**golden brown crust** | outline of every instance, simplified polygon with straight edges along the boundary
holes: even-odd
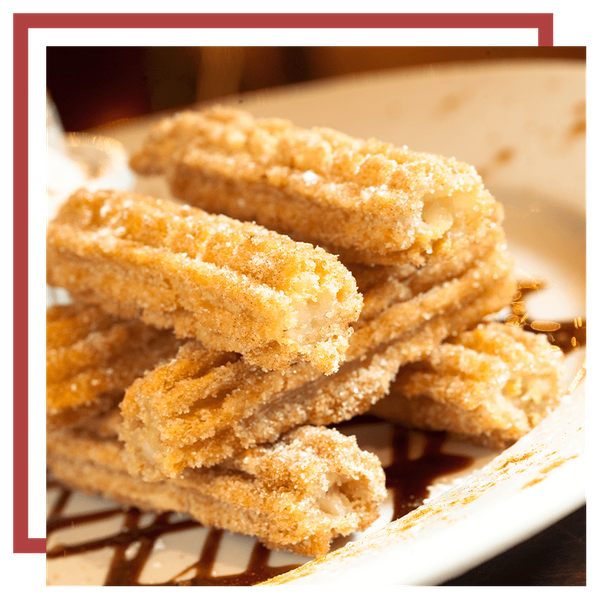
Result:
[[[61,418],[48,433],[48,464],[59,479],[84,491],[150,510],[172,510],[188,513],[203,523],[255,536],[268,546],[312,555],[326,552],[333,538],[367,527],[375,518],[386,489],[380,461],[337,432],[323,427],[365,412],[388,392],[397,373],[434,373],[434,379],[411,379],[414,415],[427,414],[428,424],[458,431],[468,420],[470,436],[492,443],[504,442],[525,425],[515,408],[512,426],[490,433],[495,405],[481,397],[494,389],[476,377],[482,364],[499,382],[503,367],[523,370],[506,356],[488,358],[484,341],[464,332],[509,303],[515,290],[512,261],[506,251],[501,208],[483,186],[473,168],[458,161],[396,147],[374,140],[360,141],[327,129],[302,130],[278,119],[256,119],[241,111],[216,107],[199,113],[185,112],[160,123],[131,163],[140,173],[165,173],[175,197],[230,217],[212,215],[183,204],[121,192],[76,192],[47,231],[48,282],[67,288],[75,299],[94,304],[102,343],[88,341],[100,334],[80,319],[67,330],[48,328],[50,385],[72,386],[72,369],[97,371],[113,360],[128,372],[137,329],[174,328],[172,353],[140,377],[116,380],[90,403],[76,386],[76,400],[57,390],[52,396]],[[544,399],[536,409],[520,406],[529,427],[552,404]],[[460,385],[448,384],[446,368],[457,354]],[[513,350],[517,342],[494,333],[491,348]],[[462,404],[455,397],[457,388],[473,392]],[[341,255],[345,265],[311,242]],[[523,357],[540,351],[524,345]],[[229,217],[261,223],[274,231]],[[135,360],[149,360],[146,351]]]
[[[172,335],[135,321],[124,321],[104,313],[99,307],[81,305],[55,306],[48,310],[47,336],[48,344],[48,423],[53,427],[78,424],[117,405],[128,384],[161,361],[167,361],[132,386],[123,405],[126,427],[122,430],[133,458],[129,468],[149,478],[177,475],[185,466],[217,463],[246,447],[273,440],[284,431],[303,423],[324,424],[340,422],[364,411],[387,392],[398,366],[426,355],[444,338],[457,333],[507,304],[514,290],[510,259],[493,245],[491,252],[451,281],[426,289],[419,283],[417,295],[412,291],[421,274],[399,282],[388,268],[372,267],[362,272],[359,281],[363,287],[369,318],[360,321],[350,347],[349,359],[335,376],[325,377],[308,363],[299,363],[286,371],[266,373],[240,359],[238,354],[207,350],[193,341],[185,345],[176,361],[170,362],[180,344]],[[407,288],[404,299],[386,293],[389,281]],[[159,459],[151,456],[155,451],[163,456]]]
[[[140,316],[143,321],[161,328],[173,327],[179,337],[195,337],[211,348],[242,353],[248,362],[270,369],[281,369],[299,360],[307,361],[326,373],[334,372],[342,360],[352,330],[349,324],[358,317],[363,303],[352,276],[335,258],[319,248],[296,242],[252,224],[239,222],[179,204],[124,192],[89,192],[80,189],[65,203],[47,230],[47,277],[50,284],[65,288],[77,299],[100,305],[108,312],[127,318]]]
[[[69,305],[57,305],[47,309],[46,342],[46,404],[47,424],[49,428],[72,426],[103,413],[115,406],[121,399],[125,389],[136,379],[163,360],[173,357],[180,342],[168,331],[161,331],[138,321],[126,321],[107,314],[97,307],[76,303]]]
[[[555,408],[561,395],[562,353],[551,346],[545,336],[527,332],[515,326],[498,323],[484,323],[439,346],[426,360],[403,368],[392,385],[390,393],[373,407],[372,413],[418,428],[449,431],[481,445],[496,449],[507,447],[525,434]]]
[[[490,226],[502,221],[502,208],[483,186],[481,179],[472,167],[454,159],[397,147],[372,139],[364,141],[325,128],[301,129],[282,119],[254,119],[249,113],[232,108],[214,107],[201,111],[185,111],[161,122],[153,129],[144,145],[131,159],[131,166],[141,174],[165,173],[175,196],[211,212],[222,213],[243,220],[254,221],[299,240],[318,244],[339,255],[346,261],[383,264],[427,264],[433,255],[450,256],[484,237]]]
[[[265,372],[240,360],[223,363],[213,357],[207,360],[207,350],[192,341],[181,348],[177,358],[136,381],[128,390],[121,405],[124,422],[120,433],[129,455],[128,466],[130,472],[149,481],[176,477],[187,467],[210,466],[221,463],[236,453],[261,443],[274,441],[283,433],[296,426],[306,424],[328,424],[342,421],[366,411],[372,403],[386,392],[399,364],[401,352],[375,352],[342,366],[335,375],[325,376],[306,363],[300,363],[284,371]]]
[[[488,299],[486,312],[482,312],[479,319],[470,322],[472,327],[485,316],[506,307],[513,298],[516,287],[513,271],[514,264],[505,247],[503,234],[500,230],[483,252],[474,252],[469,259],[447,264],[448,272],[437,280],[429,273],[430,266],[420,269],[405,279],[396,278],[388,267],[371,267],[373,275],[369,277],[362,271],[356,275],[364,300],[364,307],[359,320],[354,326],[355,331],[346,355],[347,361],[361,355],[364,350],[393,340],[439,316],[449,320],[448,315],[473,302],[479,297]],[[463,330],[458,319],[455,331],[450,330],[448,335],[453,335]]]
[[[212,353],[195,342],[183,345],[176,359],[159,367],[138,380],[128,389],[121,406],[124,419],[122,434],[129,456],[130,472],[150,480],[177,476],[185,467],[217,464],[233,454],[256,444],[274,440],[283,432],[295,426],[306,424],[321,425],[340,422],[365,411],[388,391],[390,382],[401,365],[420,359],[431,352],[446,338],[473,326],[485,316],[507,306],[515,290],[510,268],[512,264],[503,253],[493,253],[447,285],[435,286],[407,301],[387,304],[369,320],[357,324],[345,361],[337,373],[326,377],[308,363],[299,363],[281,372],[264,372],[231,355]],[[377,294],[378,286],[374,284],[365,295],[366,300]]]
[[[355,439],[326,428],[304,427],[287,433],[277,444],[261,446],[240,454],[219,467],[208,469],[190,469],[177,479],[149,483],[128,475],[123,460],[122,445],[114,438],[106,438],[81,430],[51,433],[48,438],[48,465],[55,476],[67,484],[86,493],[99,494],[121,503],[152,511],[175,511],[189,514],[204,525],[225,528],[238,533],[256,536],[268,547],[310,555],[324,554],[335,537],[366,528],[377,518],[380,505],[385,496],[385,477],[379,461],[375,455],[360,450]]]

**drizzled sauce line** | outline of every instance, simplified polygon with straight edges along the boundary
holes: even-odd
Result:
[[[444,432],[420,432],[425,438],[425,446],[421,456],[412,460],[409,457],[411,431],[395,425],[393,433],[393,459],[392,464],[385,468],[387,488],[394,491],[394,507],[393,520],[399,519],[420,506],[429,495],[428,488],[436,478],[457,472],[468,467],[473,463],[473,459],[466,456],[447,454],[443,452],[442,448],[447,436]]]
[[[221,530],[211,528],[204,544],[198,561],[174,577],[159,584],[143,584],[138,580],[158,540],[163,536],[181,531],[203,528],[201,524],[191,519],[173,520],[174,514],[169,512],[155,515],[149,525],[141,526],[141,520],[146,514],[135,508],[117,508],[70,516],[61,515],[72,495],[72,491],[56,482],[51,482],[47,485],[58,490],[60,495],[51,509],[47,524],[47,535],[62,529],[72,529],[92,523],[100,523],[117,516],[123,516],[124,522],[119,532],[109,536],[72,544],[57,544],[47,551],[47,559],[54,559],[92,552],[111,547],[114,553],[104,582],[104,586],[134,586],[151,585],[174,586],[209,586],[232,585],[245,586],[260,582],[292,569],[299,565],[286,565],[282,567],[269,566],[270,551],[256,541],[246,570],[235,575],[221,576],[212,575],[223,534]],[[194,572],[191,578],[181,579],[187,572]]]

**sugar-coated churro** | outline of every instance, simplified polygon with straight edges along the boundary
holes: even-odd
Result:
[[[48,437],[48,465],[54,476],[68,485],[85,493],[98,494],[120,503],[151,511],[174,511],[188,514],[204,525],[224,528],[237,533],[255,536],[268,547],[309,555],[318,555],[327,552],[333,538],[366,528],[377,518],[380,504],[385,497],[385,477],[378,458],[373,454],[360,450],[354,437],[347,437],[332,429],[307,426],[286,433],[276,444],[259,446],[235,456],[219,466],[206,469],[188,469],[179,478],[150,483],[131,476],[125,468],[122,445],[116,437],[88,429],[75,429],[50,433]]]
[[[136,320],[127,321],[107,314],[97,307],[77,303],[69,305],[55,305],[47,310],[46,339],[46,406],[47,424],[49,428],[73,426],[109,410],[121,400],[125,389],[138,377],[157,365],[161,361],[174,356],[180,343],[170,331],[161,331]]]
[[[351,363],[345,363],[335,375],[324,376],[308,363],[299,363],[283,371],[266,372],[243,361],[208,351],[197,342],[189,342],[181,347],[177,357],[139,379],[128,389],[121,405],[124,420],[121,432],[128,454],[128,467],[131,473],[148,481],[177,476],[187,467],[210,466],[221,463],[236,453],[261,443],[273,441],[290,428],[307,423],[327,424],[342,421],[367,410],[375,400],[385,394],[399,363],[392,351],[375,353]]]
[[[423,265],[453,255],[464,247],[484,238],[489,228],[503,219],[502,208],[485,188],[473,167],[454,159],[411,150],[376,140],[359,140],[327,128],[302,129],[283,119],[255,119],[249,113],[230,107],[217,106],[200,111],[185,111],[159,122],[131,160],[131,166],[140,174],[165,173],[173,195],[208,211],[256,222],[297,239],[317,244],[341,256],[343,260],[362,263]]]
[[[162,328],[173,327],[179,337],[195,337],[211,348],[242,353],[248,362],[270,369],[282,369],[299,360],[307,361],[326,373],[334,372],[342,360],[352,328],[348,325],[358,317],[363,303],[354,279],[341,263],[322,249],[298,242],[255,225],[217,216],[177,203],[124,192],[78,190],[61,208],[49,227],[47,237],[47,279],[50,284],[67,289],[75,298],[102,306],[106,311],[127,318],[138,316],[147,323]]]
[[[389,394],[379,401],[371,410],[375,414],[417,428],[449,431],[473,442],[495,449],[502,449],[513,443],[536,425],[555,408],[560,399],[563,356],[559,350],[552,347],[545,336],[524,331],[517,326],[489,322],[463,333],[439,346],[425,360],[401,368]]]

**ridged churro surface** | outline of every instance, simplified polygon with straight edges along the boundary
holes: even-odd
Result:
[[[504,256],[492,252],[492,258],[477,264],[447,285],[435,286],[409,300],[381,304],[377,299],[378,287],[374,284],[365,295],[367,308],[371,299],[378,310],[373,310],[370,318],[357,324],[345,361],[336,374],[326,376],[307,363],[299,363],[281,372],[264,372],[233,355],[211,352],[195,341],[183,345],[175,359],[160,366],[135,382],[127,391],[121,406],[124,419],[122,433],[129,456],[128,466],[131,472],[148,480],[175,477],[187,467],[217,464],[236,452],[260,443],[273,441],[290,428],[305,424],[322,425],[340,422],[367,411],[373,403],[386,394],[399,367],[427,356],[446,338],[472,327],[486,315],[501,309],[509,303],[514,291],[514,283]],[[480,287],[472,288],[475,280]]]
[[[130,453],[129,469],[149,480],[178,475],[187,466],[214,465],[245,448],[274,439],[296,425],[338,423],[366,410],[386,392],[399,366],[427,355],[443,338],[453,335],[507,304],[513,293],[510,260],[493,244],[488,255],[474,261],[460,276],[426,288],[413,276],[400,282],[388,268],[372,267],[363,269],[358,279],[365,296],[365,318],[360,320],[349,351],[352,360],[347,360],[334,376],[324,376],[309,363],[299,363],[281,372],[267,372],[244,361],[238,354],[209,350],[193,340],[183,345],[168,331],[161,331],[135,320],[125,321],[103,312],[99,307],[77,304],[48,309],[47,335],[48,347],[47,413],[49,426],[75,425],[116,405],[131,384],[121,408],[125,417],[122,433]],[[405,288],[405,294],[390,293],[389,286]],[[144,371],[156,367],[143,378]]]
[[[48,427],[61,427],[77,424],[107,411],[120,401],[127,386],[161,361],[174,356],[180,343],[170,331],[161,331],[136,320],[123,320],[105,313],[98,307],[76,303],[69,305],[55,305],[47,310],[46,339],[46,410]]]
[[[211,212],[227,214],[235,218],[256,222],[297,239],[318,244],[339,255],[346,261],[383,264],[427,264],[433,256],[448,256],[484,237],[490,226],[502,220],[502,208],[485,188],[473,167],[454,159],[411,150],[376,140],[359,140],[327,128],[302,129],[283,119],[255,119],[248,113],[234,108],[218,106],[200,111],[182,112],[157,124],[142,147],[132,157],[130,165],[141,174],[165,173],[175,196]]]
[[[239,533],[256,536],[268,547],[310,555],[326,553],[333,538],[366,528],[377,518],[380,504],[385,497],[385,477],[379,461],[375,455],[360,450],[354,437],[347,437],[334,430],[307,426],[289,432],[275,444],[261,446],[242,453],[221,466],[208,469],[188,469],[177,479],[149,483],[128,475],[123,460],[122,446],[117,439],[82,430],[54,432],[48,436],[48,465],[56,478],[85,493],[100,494],[117,502],[152,511],[174,511],[188,514],[206,526],[215,526]]]
[[[212,466],[223,462],[236,453],[261,443],[274,441],[283,433],[298,425],[336,423],[364,412],[387,391],[399,363],[393,352],[375,353],[351,363],[345,363],[335,375],[325,376],[307,363],[300,363],[283,371],[265,372],[240,360],[227,360],[224,355],[216,356],[196,342],[190,342],[182,346],[176,358],[139,379],[128,389],[121,406],[124,421],[121,432],[128,454],[128,467],[131,473],[149,481],[179,476],[186,467]]]
[[[557,348],[552,347],[545,336],[524,331],[516,326],[499,323],[485,323],[441,345],[423,361],[405,367],[400,370],[389,394],[372,408],[373,413],[414,427],[448,431],[490,448],[501,449],[513,443],[536,425],[556,407],[560,398],[563,355]]]
[[[485,316],[508,306],[514,295],[517,286],[513,273],[514,263],[507,251],[502,230],[494,229],[479,249],[473,249],[452,261],[444,261],[445,269],[440,273],[437,265],[429,265],[418,270],[407,277],[398,277],[395,268],[382,266],[351,266],[364,299],[364,307],[359,320],[354,326],[355,330],[347,354],[347,360],[360,355],[364,348],[372,348],[400,337],[437,316],[449,320],[449,316],[479,298],[485,299],[486,311],[481,313],[480,319],[470,323],[472,327]],[[457,319],[457,328],[446,335],[455,335],[462,331],[462,319]]]
[[[47,283],[67,289],[75,298],[100,305],[108,312],[127,318],[140,316],[143,321],[161,328],[173,327],[179,337],[195,337],[211,348],[242,353],[248,362],[270,369],[281,369],[299,360],[307,361],[326,373],[334,372],[342,360],[352,329],[349,325],[360,313],[362,300],[352,276],[338,260],[321,249],[300,243],[252,224],[214,215],[177,203],[124,192],[78,190],[61,208],[47,232]]]

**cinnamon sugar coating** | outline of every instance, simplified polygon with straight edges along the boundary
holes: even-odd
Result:
[[[500,323],[485,323],[442,344],[423,361],[405,367],[400,370],[389,394],[373,407],[372,413],[418,428],[449,431],[478,444],[495,449],[502,449],[512,444],[534,427],[557,406],[562,393],[560,381],[562,375],[563,357],[562,352],[550,344],[545,336],[524,331],[517,326]]]
[[[509,305],[517,288],[513,273],[514,263],[507,251],[502,228],[495,228],[478,247],[459,254],[455,259],[429,265],[402,277],[404,270],[393,267],[378,266],[350,265],[364,299],[364,307],[359,320],[354,325],[355,330],[346,356],[348,360],[360,355],[364,348],[372,348],[400,337],[438,316],[448,321],[450,326],[448,336],[457,334],[463,330],[464,319],[456,316],[456,328],[452,329],[450,317],[480,297],[486,307],[478,319],[469,321],[472,328],[487,315],[496,312]]]
[[[126,318],[139,317],[145,322],[160,328],[174,328],[178,337],[195,337],[212,349],[240,352],[248,362],[269,369],[282,369],[299,360],[309,362],[325,373],[335,372],[342,360],[352,330],[349,324],[358,317],[362,304],[354,279],[336,258],[308,244],[296,242],[258,226],[215,215],[177,203],[124,192],[78,190],[61,208],[47,232],[47,281],[52,285],[65,288],[77,299],[102,306],[107,312]]]
[[[281,119],[258,119],[235,109],[218,107],[199,112],[185,112],[159,123],[130,164],[141,174],[164,173],[176,198],[220,216],[184,204],[122,192],[76,192],[47,230],[48,282],[68,289],[77,302],[94,303],[93,331],[78,318],[79,305],[60,309],[77,317],[68,328],[48,328],[49,401],[48,464],[58,478],[77,489],[149,510],[186,512],[203,523],[258,537],[266,546],[311,555],[325,553],[334,537],[362,529],[373,522],[386,490],[379,460],[358,448],[355,441],[323,426],[339,423],[373,408],[384,409],[413,373],[402,419],[416,426],[449,429],[483,444],[503,446],[537,422],[552,407],[553,377],[545,350],[500,329],[471,328],[510,303],[516,287],[502,227],[502,208],[488,193],[474,169],[460,162],[371,140],[361,141],[327,129],[302,130]],[[539,352],[539,376],[524,371]],[[103,372],[107,391],[97,391],[97,373]],[[340,262],[321,248],[340,255]]]
[[[502,221],[503,209],[485,188],[473,167],[457,160],[395,146],[374,139],[360,140],[326,128],[302,129],[283,119],[260,119],[236,108],[217,106],[200,111],[184,111],[162,121],[153,128],[144,144],[131,158],[130,165],[142,175],[165,173],[174,196],[206,210],[257,223],[296,239],[317,244],[349,261],[370,264],[410,264],[421,266],[438,256],[451,256],[485,237],[489,227]]]
[[[380,505],[386,494],[384,473],[377,456],[359,449],[354,437],[347,437],[334,430],[307,426],[289,432],[274,444],[259,446],[238,455],[217,467],[186,470],[179,478],[150,483],[131,476],[125,468],[122,446],[116,437],[101,435],[92,429],[84,429],[54,432],[48,435],[48,465],[57,479],[85,493],[99,494],[125,505],[132,505],[148,511],[174,511],[188,514],[204,525],[224,528],[237,533],[255,536],[269,548],[291,551],[312,556],[326,553],[333,538],[366,528],[378,517]]]
[[[185,344],[173,360],[158,367],[136,382],[128,389],[121,405],[124,420],[121,434],[129,454],[128,465],[131,472],[148,480],[175,477],[187,467],[211,466],[246,448],[272,441],[290,428],[305,424],[322,425],[340,422],[365,412],[386,393],[399,367],[427,356],[445,339],[475,325],[486,315],[501,309],[509,303],[516,288],[511,273],[512,263],[506,254],[493,248],[487,256],[474,262],[462,275],[414,294],[400,300],[388,291],[389,273],[376,272],[372,278],[364,276],[358,279],[370,283],[364,294],[369,317],[356,323],[346,360],[337,373],[326,377],[308,363],[299,363],[281,372],[264,372],[233,355],[212,352],[195,342]],[[410,290],[410,280],[404,285]]]
[[[124,421],[120,433],[126,445],[128,470],[134,475],[148,481],[177,477],[188,467],[210,466],[222,463],[238,452],[265,442],[272,442],[291,428],[308,423],[325,424],[340,422],[364,412],[389,389],[389,384],[401,361],[402,351],[382,349],[350,363],[345,363],[335,375],[325,376],[306,363],[300,363],[283,371],[265,372],[238,359],[220,365],[223,356],[216,357],[196,342],[190,342],[182,346],[176,358],[139,379],[128,389],[121,406]]]
[[[121,408],[125,417],[122,433],[131,455],[128,468],[150,480],[178,474],[187,466],[216,464],[246,447],[273,440],[292,427],[306,423],[325,424],[341,422],[363,412],[386,393],[398,367],[427,355],[445,338],[477,323],[483,316],[506,306],[514,291],[510,259],[493,244],[487,255],[478,258],[459,276],[437,285],[423,286],[424,276],[398,280],[388,268],[368,267],[358,278],[364,292],[366,316],[358,322],[348,359],[334,376],[324,376],[308,363],[299,363],[282,372],[267,372],[249,364],[236,354],[209,350],[192,341],[181,347],[180,356],[172,360],[182,343],[168,331],[160,331],[135,320],[125,321],[107,314],[98,307],[78,304],[52,307],[48,311],[47,335],[48,347],[47,415],[50,427],[80,424],[118,404],[128,385],[132,385]],[[405,294],[389,293],[390,282],[405,289]],[[144,370],[155,368],[142,379]]]
[[[105,313],[98,307],[76,303],[71,305],[55,305],[47,310],[46,339],[46,406],[47,424],[49,428],[72,426],[110,410],[121,400],[125,389],[136,379],[163,360],[171,358],[176,354],[179,343],[170,331],[161,331],[136,320],[126,321]]]

